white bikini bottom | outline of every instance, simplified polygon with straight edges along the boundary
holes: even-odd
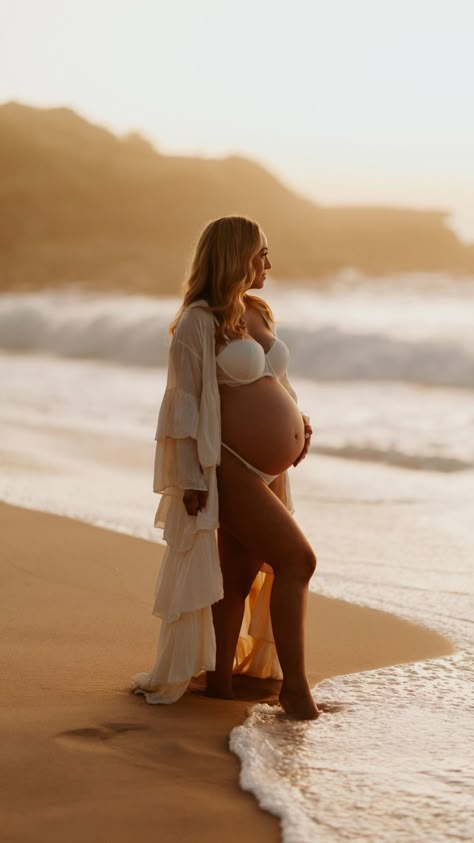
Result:
[[[269,485],[280,475],[271,475],[264,472],[258,469],[249,463],[245,460],[237,453],[227,445],[222,442],[222,447],[226,448],[232,454],[250,470],[259,476],[263,480],[265,484]]]

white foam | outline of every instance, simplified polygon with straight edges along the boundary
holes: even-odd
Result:
[[[256,706],[244,724],[231,732],[230,747],[242,761],[241,787],[254,793],[262,807],[280,817],[284,843],[308,843],[314,841],[379,841],[407,843],[428,840],[439,843],[449,840],[472,840],[472,829],[470,791],[473,782],[472,715],[469,708],[471,686],[462,674],[463,665],[455,657],[401,667],[389,668],[325,680],[315,690],[315,699],[328,705],[343,704],[343,709],[321,714],[317,722],[297,723],[279,717],[271,706]]]
[[[472,740],[472,693],[474,674],[472,623],[474,604],[472,504],[474,497],[474,472],[442,478],[378,466],[334,466],[333,462],[311,457],[299,483],[294,483],[297,517],[317,552],[319,563],[312,587],[322,594],[392,612],[445,633],[460,649],[452,656],[324,680],[313,690],[317,702],[345,705],[344,709],[323,714],[315,723],[296,723],[283,719],[276,708],[256,706],[243,725],[232,731],[230,746],[242,762],[241,786],[255,795],[262,807],[280,817],[284,843],[315,841],[423,841],[472,840],[471,790],[474,783],[474,744]]]

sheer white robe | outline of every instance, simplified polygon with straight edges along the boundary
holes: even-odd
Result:
[[[162,528],[166,546],[157,580],[153,613],[162,619],[156,661],[150,672],[133,676],[133,691],[144,694],[148,703],[173,703],[184,693],[192,677],[204,670],[214,671],[216,648],[211,605],[223,598],[223,584],[215,534],[219,525],[216,468],[220,462],[221,442],[220,399],[216,375],[215,344],[215,321],[204,300],[193,303],[184,313],[179,321],[170,346],[167,384],[159,414],[156,436],[154,491],[162,495],[155,518],[155,526]],[[271,569],[265,566],[265,571],[258,574],[246,603],[244,618],[236,652],[234,671],[261,677],[282,678],[281,670],[276,653],[269,614],[272,578]],[[207,506],[196,517],[187,515],[182,499],[184,489],[208,490]],[[286,472],[285,504],[293,512],[288,477]],[[296,400],[285,373],[281,382]]]

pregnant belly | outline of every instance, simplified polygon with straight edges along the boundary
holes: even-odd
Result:
[[[223,386],[220,388],[221,406],[222,441],[247,461],[260,470],[270,474],[279,474],[293,464],[303,449],[304,441],[304,426],[301,415],[294,401],[281,384],[274,377],[264,377],[253,383],[236,387]]]

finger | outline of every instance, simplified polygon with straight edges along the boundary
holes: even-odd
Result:
[[[305,446],[302,451],[298,458],[297,463],[297,464],[303,460],[306,456],[310,447]]]
[[[195,516],[199,508],[198,501],[196,493],[185,493],[183,496],[183,501],[187,514],[191,516]]]

